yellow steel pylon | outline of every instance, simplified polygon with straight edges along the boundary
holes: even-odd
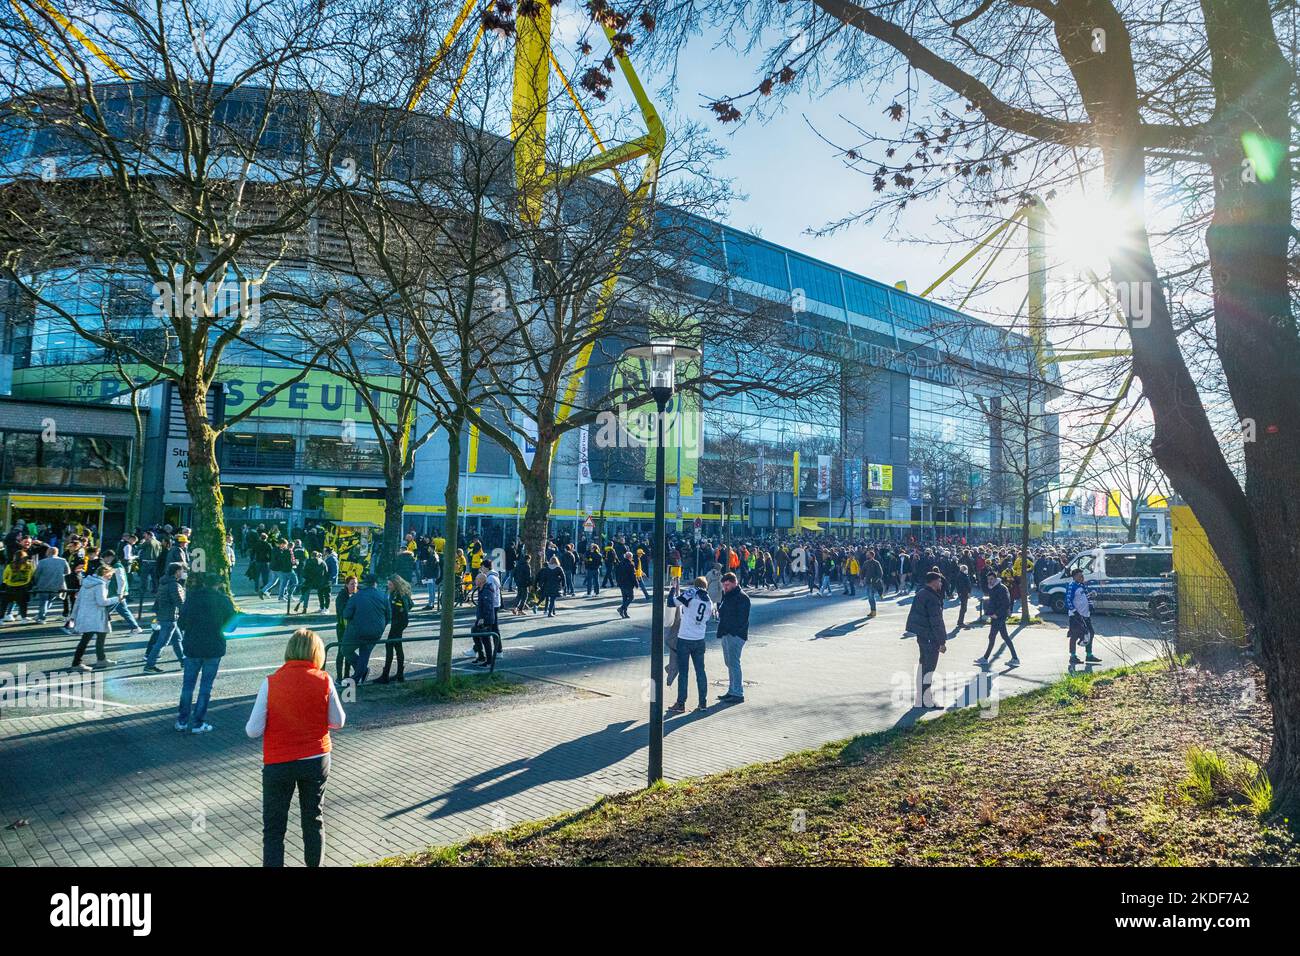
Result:
[[[1028,253],[1028,314],[1031,339],[1034,347],[1037,368],[1041,374],[1048,365],[1108,358],[1132,356],[1132,349],[1071,349],[1047,351],[1045,323],[1046,264],[1044,238],[1044,227],[1052,218],[1042,201],[1035,197],[976,242],[972,248],[920,294],[925,298],[999,236],[1006,233],[967,291],[958,307],[962,309],[1007,245],[1011,234],[1010,227],[1022,221],[1029,232]],[[1128,393],[1135,375],[1130,364],[1118,393],[1107,409],[1096,436],[1090,444],[1066,492],[1065,499],[1071,497],[1079,485],[1101,439],[1105,434],[1119,406]],[[1101,287],[1100,279],[1089,270],[1089,279],[1094,286]],[[1122,323],[1126,320],[1116,307],[1116,313]]]
[[[551,12],[548,0],[541,0],[534,15],[516,17],[511,138],[515,144],[515,169],[520,218],[534,224],[540,222],[544,192],[571,181],[610,170],[630,202],[628,218],[619,236],[610,275],[605,281],[590,323],[593,332],[602,325],[619,278],[619,270],[637,230],[645,224],[645,211],[654,194],[667,133],[625,51],[613,43],[614,31],[606,24],[601,24],[613,51],[613,55],[641,113],[647,130],[642,136],[610,149],[602,141],[551,49]],[[549,104],[550,70],[554,68],[598,148],[599,154],[565,169],[549,170],[546,163],[546,135]],[[409,111],[417,108],[434,74],[449,53],[480,0],[466,0],[429,64],[419,74],[405,105]],[[131,76],[47,0],[26,0],[82,44],[121,79],[130,80]],[[592,335],[577,357],[556,417],[561,422],[570,416],[595,344]],[[449,114],[469,71],[484,31],[480,22],[444,112]],[[639,184],[629,191],[617,167],[643,157],[647,159]],[[35,26],[19,6],[20,0],[9,0],[65,78],[72,79]]]

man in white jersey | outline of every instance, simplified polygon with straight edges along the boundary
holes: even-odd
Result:
[[[679,671],[677,679],[678,695],[677,702],[666,710],[666,714],[684,714],[687,695],[687,671],[690,664],[694,667],[699,702],[698,711],[707,711],[707,680],[704,667],[707,628],[709,620],[715,613],[714,605],[708,593],[708,581],[702,577],[697,577],[692,585],[679,589],[675,583],[668,599],[678,606],[681,615],[678,636],[677,654],[679,663]]]

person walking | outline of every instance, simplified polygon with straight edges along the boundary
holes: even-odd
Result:
[[[179,612],[185,601],[184,583],[187,569],[184,565],[178,563],[169,566],[167,578],[158,585],[154,605],[155,618],[151,637],[146,649],[143,671],[147,673],[163,673],[156,664],[163,647],[171,646],[179,663],[184,664],[183,646],[178,621]]]
[[[365,683],[368,672],[368,660],[374,648],[382,638],[392,616],[390,603],[386,595],[379,592],[375,575],[367,573],[360,587],[348,600],[342,615],[347,622],[347,638],[349,646],[354,648],[352,659],[352,673],[357,684]]]
[[[1007,664],[1011,667],[1019,666],[1020,662],[1007,629],[1007,620],[1011,606],[1011,593],[1006,584],[994,572],[990,572],[987,577],[985,610],[990,622],[987,648],[982,657],[976,659],[975,663],[984,668],[988,667],[997,637],[999,636],[1012,655]]]
[[[404,652],[402,642],[404,631],[414,610],[414,602],[411,583],[399,574],[394,574],[389,579],[388,584],[391,618],[391,624],[385,647],[385,660],[381,676],[375,680],[377,684],[385,684],[389,682],[389,673],[395,656],[397,667],[394,681],[404,682]]]
[[[176,622],[184,635],[183,679],[175,730],[199,735],[214,729],[205,719],[213,685],[226,647],[225,633],[235,619],[237,612],[229,596],[219,585],[219,580],[204,574],[194,574],[188,578],[189,585]]]
[[[617,613],[623,618],[631,618],[628,609],[634,597],[636,582],[636,571],[632,561],[632,555],[630,551],[625,551],[622,558],[618,561],[615,567],[615,581],[621,592],[621,603]]]
[[[422,581],[425,585],[427,602],[423,610],[430,611],[435,610],[439,607],[442,573],[440,556],[431,544],[424,552],[420,564],[420,572]]]
[[[552,556],[548,561],[546,566],[538,573],[537,581],[539,597],[544,604],[546,617],[553,617],[556,613],[556,600],[565,589],[565,575],[560,563],[558,556]]]
[[[323,556],[318,551],[312,551],[301,565],[301,581],[298,604],[294,611],[306,613],[310,597],[314,592],[318,602],[318,612],[322,612],[328,608],[330,602],[328,572]]]
[[[145,531],[136,549],[140,565],[141,585],[147,595],[155,592],[160,582],[157,572],[158,562],[163,552],[162,546],[152,531]]]
[[[914,635],[918,643],[919,661],[916,707],[934,709],[943,707],[934,701],[931,688],[940,653],[946,652],[947,631],[943,619],[943,594],[945,582],[941,573],[932,571],[925,574],[924,583],[914,596],[906,623],[906,632]]]
[[[1094,633],[1091,618],[1090,600],[1084,585],[1085,572],[1077,567],[1072,573],[1066,596],[1066,607],[1069,613],[1068,635],[1069,639],[1069,665],[1101,663],[1101,659],[1093,654],[1092,650]],[[1076,654],[1076,647],[1081,644],[1086,648],[1086,657],[1081,662]]]
[[[512,609],[512,614],[517,615],[527,614],[530,593],[533,584],[532,559],[531,555],[521,553],[517,558],[513,570],[516,589],[516,598],[515,605]]]
[[[92,638],[95,642],[96,663],[95,670],[114,665],[116,661],[107,658],[105,652],[106,637],[111,633],[109,611],[117,599],[108,594],[107,585],[113,571],[110,565],[99,564],[93,572],[88,572],[82,580],[71,620],[74,632],[82,635],[74,653],[71,669],[84,671],[91,669],[83,664],[83,656]]]
[[[687,671],[694,666],[699,704],[696,711],[707,711],[707,679],[705,671],[705,651],[708,621],[714,612],[714,605],[708,594],[707,581],[702,577],[697,577],[691,586],[681,589],[675,583],[670,597],[680,607],[681,621],[678,632],[677,655],[679,668],[677,701],[664,712],[671,715],[684,713],[688,691]],[[735,580],[734,572],[728,572],[728,576]]]
[[[741,655],[747,641],[751,601],[749,596],[741,589],[735,575],[730,572],[722,576],[721,583],[723,593],[718,609],[718,633],[729,677],[728,692],[718,697],[721,702],[737,704],[744,702],[744,688],[741,664]]]
[[[568,596],[575,596],[575,582],[578,564],[578,557],[571,542],[559,554],[560,564],[565,576],[563,595]]]
[[[476,663],[494,669],[495,661],[501,650],[501,641],[497,615],[501,600],[501,583],[490,559],[483,558],[476,582],[478,594],[474,627],[474,649],[476,653]]]
[[[289,810],[294,791],[298,791],[305,866],[319,867],[324,851],[323,796],[330,769],[332,744],[329,732],[344,727],[345,714],[335,686],[323,670],[325,655],[322,639],[311,629],[300,628],[290,637],[284,652],[284,665],[262,681],[245,729],[248,738],[262,738],[263,760],[263,867],[282,867],[284,863],[284,843]]]
[[[108,593],[117,599],[109,613],[116,611],[130,626],[132,635],[145,633],[129,607],[129,587],[126,570],[117,559],[116,553],[110,550],[101,554],[100,562],[112,566],[113,574],[109,579]]]
[[[868,550],[863,568],[870,608],[869,618],[877,615],[877,600],[883,598],[884,582],[885,573],[884,568],[873,550]]]
[[[956,630],[960,632],[965,626],[965,620],[972,589],[972,583],[967,564],[959,564],[953,584],[955,592],[960,602],[960,607]]]
[[[49,547],[46,553],[36,565],[32,583],[32,596],[37,608],[37,624],[45,623],[50,605],[57,601],[65,586],[65,581],[71,570],[67,561],[61,556],[58,547]]]

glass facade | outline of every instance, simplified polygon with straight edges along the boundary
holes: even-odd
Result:
[[[706,300],[728,299],[736,308],[777,312],[801,296],[807,309],[790,317],[810,351],[883,370],[844,428],[833,402],[779,400],[751,394],[713,400],[704,404],[704,460],[720,460],[714,449],[725,443],[773,466],[798,450],[806,467],[820,454],[833,454],[838,485],[842,456],[894,464],[895,497],[906,498],[907,443],[933,439],[956,445],[982,471],[990,468],[989,430],[951,361],[1000,369],[1024,368],[1030,353],[1023,338],[902,290],[703,219],[661,208],[654,214],[681,238],[684,218],[691,230],[685,257],[697,267],[671,279],[674,288]],[[361,399],[351,386],[325,372],[316,373],[284,390],[221,440],[222,465],[242,482],[228,488],[229,505],[253,508],[316,507],[332,481],[346,494],[347,478],[381,474],[382,460]],[[14,393],[24,397],[109,401],[121,388],[113,356],[76,333],[58,310],[0,298],[8,322],[6,348],[14,358]],[[317,274],[285,266],[270,276],[259,298],[259,338],[284,358],[245,343],[231,343],[224,356],[221,379],[227,413],[232,415],[289,378],[309,349],[299,306],[267,302],[269,291],[320,289]],[[151,281],[127,274],[97,275],[92,271],[51,273],[43,277],[44,291],[89,331],[104,329],[144,344],[163,361],[169,345]],[[267,108],[265,93],[242,91],[221,100],[213,120],[213,146],[218,150],[246,147],[253,136],[267,160],[299,159],[309,154],[302,102],[287,94]],[[38,449],[28,435],[4,436],[0,464],[6,481],[118,489],[114,452],[96,464],[85,439],[74,435]],[[165,99],[124,88],[103,98],[110,121],[124,135],[151,128],[173,146],[182,134]],[[34,128],[0,111],[0,162],[78,152],[74,138],[53,123]],[[322,115],[312,136],[339,140],[333,151],[368,166],[381,131],[375,113],[339,118]],[[487,478],[512,478],[514,466],[507,452],[485,438],[478,443],[475,475]],[[399,162],[434,162],[426,143],[413,137],[398,144]],[[345,442],[323,425],[354,418],[371,437]],[[314,475],[307,491],[292,491],[285,483],[299,470]],[[640,461],[627,465],[626,481],[643,482]]]
[[[958,447],[977,468],[988,470],[990,462],[990,442],[987,422],[980,413],[977,400],[969,389],[960,389],[913,377],[909,383],[909,430],[911,442],[935,441]]]
[[[57,489],[81,489],[99,492],[127,489],[129,477],[131,441],[124,438],[58,434],[50,437],[38,432],[7,431],[0,434],[0,482],[10,487]]]

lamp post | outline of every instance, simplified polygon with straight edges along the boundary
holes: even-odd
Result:
[[[624,357],[647,362],[649,366],[649,390],[656,406],[655,446],[656,464],[656,485],[652,563],[653,567],[653,593],[650,665],[651,693],[649,716],[648,787],[663,779],[664,607],[664,589],[666,542],[665,513],[666,486],[665,465],[665,409],[674,392],[676,362],[700,358],[701,353],[695,349],[678,345],[673,338],[652,338],[648,345],[629,348],[623,353]]]

